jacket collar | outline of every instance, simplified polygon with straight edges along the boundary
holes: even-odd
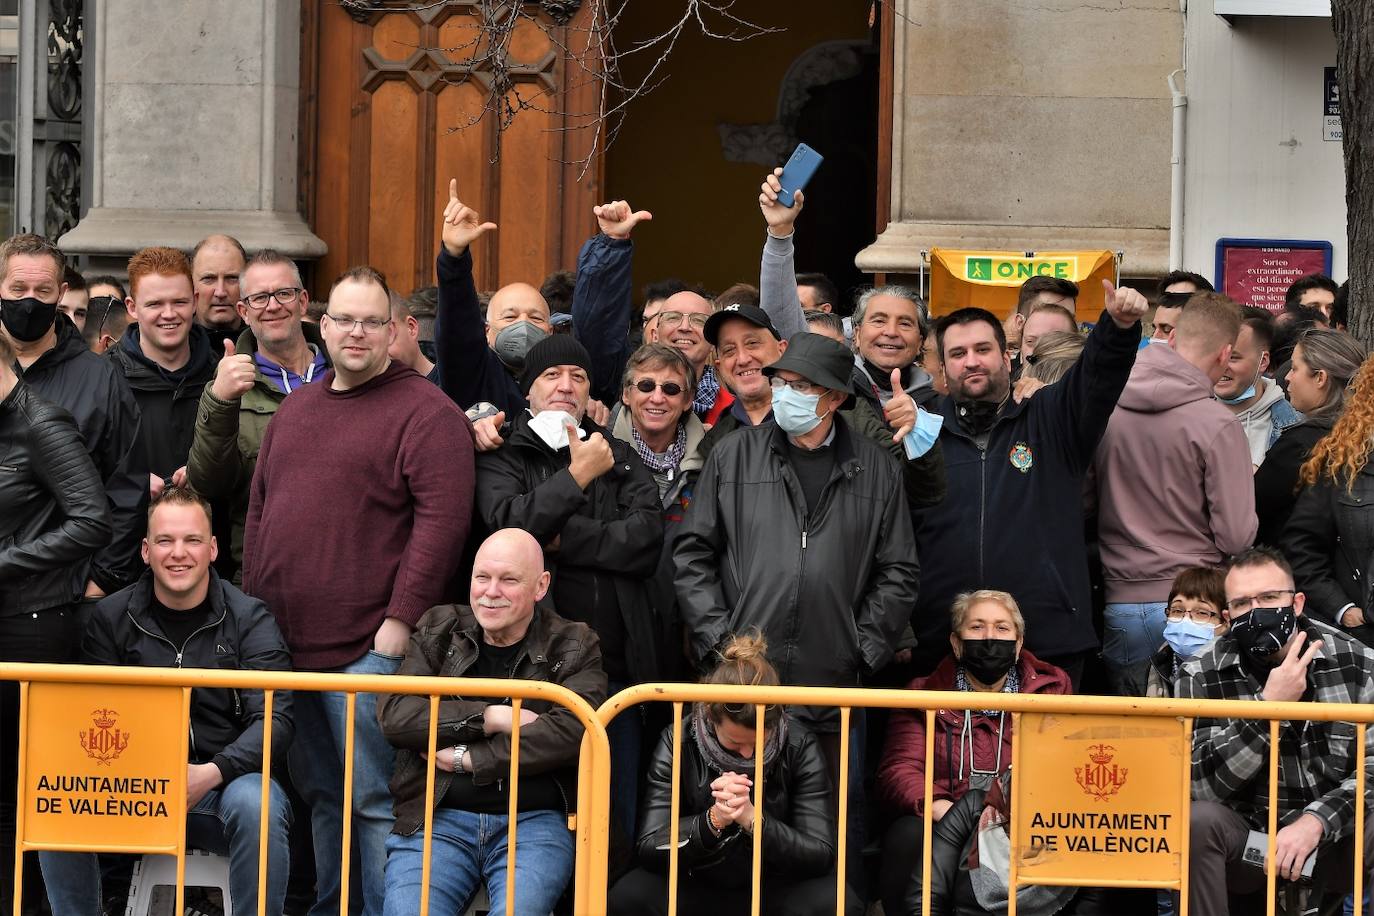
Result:
[[[833,414],[834,437],[831,447],[835,449],[836,457],[836,468],[848,476],[861,469],[857,463],[851,432],[840,411],[836,410]],[[787,434],[774,422],[771,426],[769,434],[769,449],[784,460],[791,443]]]
[[[532,663],[544,663],[548,659],[552,638],[552,621],[550,613],[537,604],[534,613],[522,642],[519,656],[515,661],[516,668],[522,662],[528,659]],[[471,607],[467,605],[457,605],[458,621],[457,630],[476,647],[480,648],[483,638],[482,630]]]
[[[151,569],[145,569],[138,580],[130,587],[130,596],[125,611],[130,620],[141,629],[152,632],[165,639],[166,637],[151,610],[153,598],[153,581]],[[227,604],[224,597],[221,579],[213,568],[209,572],[210,576],[208,594],[215,625],[223,621],[227,613]]]
[[[686,439],[684,456],[678,468],[679,474],[699,470],[704,464],[704,459],[699,452],[699,447],[707,432],[706,427],[689,408],[684,414],[681,421],[686,427]],[[622,405],[615,411],[612,434],[615,438],[629,445],[633,445],[632,430],[632,420],[629,409]]]

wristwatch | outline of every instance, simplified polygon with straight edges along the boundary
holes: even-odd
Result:
[[[455,772],[465,772],[462,762],[463,758],[467,753],[469,747],[465,744],[458,744],[453,747],[453,767]]]

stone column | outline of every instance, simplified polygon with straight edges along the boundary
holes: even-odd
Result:
[[[93,268],[120,271],[129,254],[151,244],[188,249],[211,232],[236,236],[250,250],[271,246],[294,258],[317,258],[327,250],[297,211],[297,154],[300,35],[300,3],[292,0],[103,0],[88,6],[96,42],[88,59],[96,69],[88,113],[91,123],[91,208],[77,226],[59,240],[65,253],[90,255]]]
[[[1170,188],[1171,112],[1167,75],[1181,65],[1183,24],[1177,0],[1116,0],[1103,4],[1058,0],[1035,3],[1006,3],[1001,0],[895,0],[891,224],[855,261],[865,271],[912,276],[920,270],[920,250],[936,247],[1013,250],[1124,249],[1123,275],[1141,276],[1167,272]]]

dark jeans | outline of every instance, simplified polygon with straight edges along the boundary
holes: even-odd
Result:
[[[847,823],[839,827],[846,846],[846,883],[857,891],[862,899],[866,895],[863,867],[863,852],[866,840],[866,818],[864,784],[864,757],[866,738],[866,709],[853,708],[850,719]],[[840,732],[815,734],[826,761],[832,787],[837,786],[839,773]],[[839,796],[837,790],[833,810],[838,819],[839,807]]]
[[[761,912],[767,916],[824,916],[835,913],[836,878],[832,872],[829,876],[798,879],[794,877],[765,873],[760,883]],[[751,887],[723,887],[708,877],[702,878],[689,874],[687,869],[680,866],[676,909],[679,914],[709,914],[713,916],[747,916],[751,911]],[[628,872],[609,892],[608,911],[613,916],[667,916],[668,876],[641,869]],[[853,890],[846,888],[846,910],[847,916],[859,916],[864,910]]]
[[[0,617],[0,662],[71,663],[77,658],[82,629],[80,616],[74,608],[54,608],[41,612]],[[12,681],[0,681],[0,916],[10,916],[13,900],[15,821],[16,816],[19,710],[19,685]],[[26,911],[44,895],[39,881],[25,880]]]
[[[1264,870],[1243,862],[1241,857],[1251,828],[1241,816],[1227,806],[1207,801],[1192,801],[1190,811],[1189,879],[1189,916],[1228,916],[1230,896],[1262,892],[1267,884]],[[1313,886],[1321,888],[1325,896],[1347,894],[1353,887],[1353,838],[1348,837],[1343,842],[1319,845],[1313,876]],[[1364,841],[1366,873],[1374,862],[1374,818],[1367,816]],[[1280,890],[1288,883],[1280,878],[1275,887]],[[1366,888],[1371,881],[1367,874]]]

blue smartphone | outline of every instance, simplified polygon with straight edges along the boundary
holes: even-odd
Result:
[[[804,143],[800,143],[786,164],[779,179],[782,189],[778,197],[778,203],[789,209],[793,206],[795,192],[803,190],[823,161],[823,157],[813,149]]]

